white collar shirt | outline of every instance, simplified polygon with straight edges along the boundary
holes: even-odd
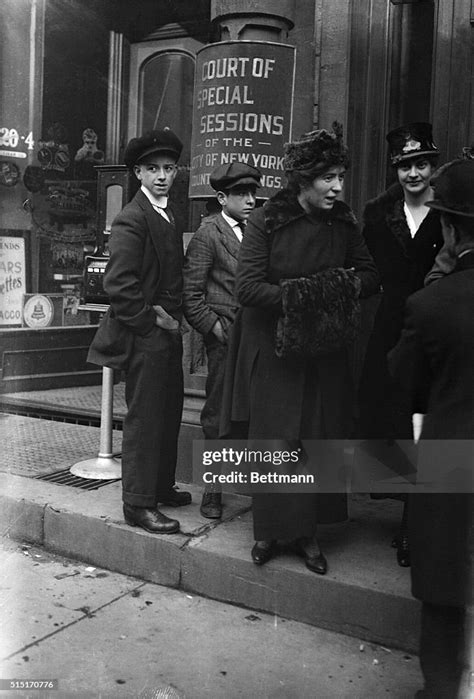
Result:
[[[142,185],[141,190],[145,195],[150,202],[156,212],[164,218],[167,222],[172,223],[166,211],[165,210],[168,204],[168,197],[166,196],[155,197],[147,188]]]
[[[243,234],[241,226],[242,224],[245,225],[243,221],[238,221],[232,217],[231,217],[222,211],[222,215],[224,219],[229,225],[240,242],[242,242]]]
[[[414,238],[417,232],[419,227],[428,214],[429,210],[427,209],[423,218],[419,225],[417,225],[413,216],[406,202],[404,202],[404,211],[408,227],[410,231],[411,237]]]

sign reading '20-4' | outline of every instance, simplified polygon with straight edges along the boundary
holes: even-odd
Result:
[[[272,196],[283,184],[283,145],[291,139],[291,129],[294,83],[295,49],[291,46],[268,42],[228,41],[209,45],[200,50],[197,55],[189,193],[191,197],[207,197],[214,193],[209,184],[210,173],[217,167],[225,163],[243,162],[258,168],[262,173],[262,186],[257,193],[262,197]]]
[[[27,158],[26,148],[30,151],[34,148],[35,143],[31,130],[26,136],[19,134],[18,129],[0,126],[0,155],[16,158]],[[13,149],[11,150],[4,150],[6,149]]]

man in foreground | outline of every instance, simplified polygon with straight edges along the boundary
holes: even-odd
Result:
[[[467,655],[472,649],[471,631],[466,625],[466,609],[472,599],[472,578],[470,564],[472,545],[472,450],[474,432],[474,161],[455,161],[437,178],[434,199],[426,205],[440,211],[444,242],[456,260],[454,272],[408,298],[405,325],[400,341],[388,356],[392,373],[405,387],[411,400],[413,412],[426,412],[421,434],[418,478],[430,482],[438,478],[438,484],[451,483],[450,494],[433,484],[431,493],[418,492],[410,500],[409,528],[412,545],[412,594],[423,602],[420,644],[420,662],[426,685],[416,696],[450,699],[469,695],[463,680],[469,663]],[[453,475],[468,473],[467,478],[452,486]]]

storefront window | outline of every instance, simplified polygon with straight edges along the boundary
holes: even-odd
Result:
[[[192,124],[192,107],[194,75],[194,59],[186,53],[166,51],[158,53],[149,58],[141,67],[139,75],[139,108],[138,129],[140,133],[153,129],[168,126],[181,136],[184,146],[181,160],[184,164],[189,164],[190,146],[190,138],[188,138]]]
[[[195,60],[188,54],[181,51],[163,51],[152,55],[140,67],[138,78],[138,92],[139,98],[137,128],[137,133],[143,133],[149,130],[169,126],[183,141],[183,150],[179,163],[178,175],[173,186],[171,197],[185,218],[186,222],[190,221],[190,204],[188,196],[193,100],[194,70]]]

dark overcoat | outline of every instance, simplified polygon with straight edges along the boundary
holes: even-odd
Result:
[[[126,369],[134,346],[134,336],[147,336],[156,326],[156,315],[152,305],[161,305],[173,315],[179,318],[183,315],[181,307],[183,250],[182,243],[182,226],[175,210],[170,206],[175,222],[175,226],[170,225],[163,217],[155,212],[150,202],[140,189],[131,202],[126,205],[113,222],[110,244],[111,253],[105,273],[104,286],[111,303],[109,310],[100,325],[89,351],[88,361],[97,364],[117,369]],[[178,259],[178,264],[172,279],[166,278],[170,271],[164,262],[170,257],[170,250]]]
[[[419,446],[419,461],[425,475],[429,473],[430,463],[424,461],[424,454],[429,453],[433,459],[432,443],[424,440],[438,440],[437,453],[446,459],[448,468],[463,466],[471,470],[471,489],[472,483],[474,419],[474,250],[459,259],[454,272],[408,298],[406,322],[400,340],[389,356],[389,366],[394,376],[407,393],[412,406],[421,405],[426,413]],[[465,605],[472,599],[472,518],[473,496],[467,493],[443,494],[416,493],[410,500],[409,526],[410,530],[412,587],[413,595],[425,602],[442,605]],[[455,450],[446,440],[471,440],[458,443],[462,451]],[[458,461],[461,453],[464,463]]]
[[[316,216],[307,216],[292,193],[283,190],[250,215],[241,249],[236,282],[236,296],[243,307],[238,321],[232,350],[235,362],[232,384],[231,420],[239,422],[250,421],[250,435],[263,438],[299,439],[303,417],[303,399],[309,371],[317,372],[324,414],[324,434],[314,434],[313,438],[320,436],[339,438],[349,437],[348,427],[352,414],[352,391],[348,354],[345,350],[310,362],[300,359],[278,359],[275,354],[275,335],[277,320],[281,312],[280,279],[302,277],[333,267],[354,268],[362,283],[361,295],[366,296],[376,292],[379,283],[376,269],[359,231],[353,214],[345,203],[337,201],[332,210]],[[252,383],[253,404],[250,410],[250,387]]]
[[[408,296],[423,287],[424,278],[433,265],[436,256],[443,244],[439,213],[431,209],[412,239],[403,209],[404,200],[401,185],[395,185],[367,204],[364,212],[362,233],[379,272],[383,289],[381,301],[376,313],[372,333],[369,339],[360,383],[360,436],[366,438],[412,438],[411,417],[401,395],[388,372],[386,356],[398,341],[402,329],[405,303]]]
[[[237,298],[244,308],[238,313],[231,337],[222,427],[225,434],[232,433],[232,423],[247,424],[249,438],[271,440],[276,444],[292,440],[342,439],[350,437],[353,412],[353,390],[348,349],[318,358],[278,358],[275,353],[275,337],[278,318],[282,310],[282,294],[279,280],[303,277],[334,267],[353,268],[361,281],[362,295],[374,294],[379,284],[377,273],[349,206],[337,200],[332,210],[310,216],[302,209],[293,193],[283,190],[250,215],[241,248],[236,283]],[[339,521],[347,517],[345,495],[319,495],[315,493],[261,493],[253,497],[254,539],[293,539],[314,535],[318,521]],[[308,453],[309,462],[321,467],[320,459]],[[309,450],[313,446],[309,441],[303,445]]]

